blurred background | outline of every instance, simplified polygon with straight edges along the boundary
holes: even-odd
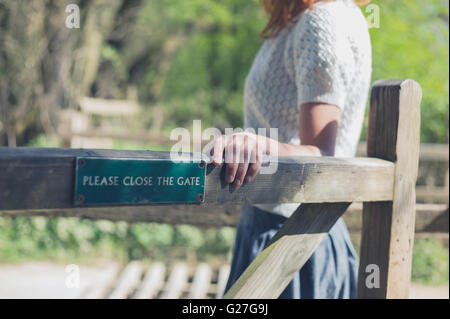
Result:
[[[257,0],[80,0],[76,1],[42,0],[0,0],[0,146],[60,147],[170,150],[169,133],[175,127],[192,128],[192,120],[201,119],[203,128],[243,127],[243,85],[253,59],[263,40],[259,35],[267,19]],[[225,275],[235,234],[234,227],[202,228],[186,225],[98,221],[70,218],[18,217],[0,217],[0,297],[17,296],[80,296],[80,290],[69,290],[64,286],[65,266],[69,264],[83,265],[85,278],[97,277],[100,270],[111,275],[105,281],[102,296],[112,296],[129,275],[144,281],[146,266],[161,274],[162,282],[154,297],[163,295],[173,277],[186,278],[188,283],[177,296],[187,296],[197,273],[207,273],[218,291]],[[448,233],[448,184],[449,46],[449,5],[447,0],[411,0],[405,1],[385,0],[370,2],[379,6],[380,27],[370,29],[373,48],[373,80],[385,78],[411,78],[419,82],[423,89],[420,170],[417,186],[418,224],[424,224],[417,233],[414,247],[413,270],[414,296],[448,296],[449,266]],[[66,28],[68,4],[78,4],[81,28]],[[356,249],[359,245],[360,220],[348,218]],[[367,113],[358,154],[364,155],[367,124]],[[133,287],[115,296],[129,297],[136,293],[136,282]],[[27,288],[31,284],[41,287],[31,293]],[[366,16],[373,12],[361,7]]]

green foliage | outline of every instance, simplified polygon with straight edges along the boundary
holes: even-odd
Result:
[[[53,137],[49,137],[44,134],[39,134],[26,145],[26,146],[31,147],[46,147],[53,148],[60,147],[62,146],[62,142],[59,138],[55,136]]]
[[[421,136],[422,142],[448,143],[449,89],[449,27],[448,23],[449,9],[449,3],[445,0],[432,1],[410,0],[402,2],[391,0],[371,1],[380,6],[380,28],[370,28],[373,51],[373,80],[384,78],[411,78],[417,81],[421,86],[423,91]]]
[[[100,65],[90,92],[97,97],[110,98],[126,98],[128,86],[137,86],[140,103],[145,106],[149,118],[142,119],[147,128],[152,128],[152,110],[159,109],[163,114],[163,132],[178,126],[190,128],[194,119],[201,119],[203,127],[212,126],[220,128],[242,126],[243,90],[246,75],[262,42],[258,35],[267,20],[257,0],[158,0],[124,1],[122,8],[113,19],[115,26],[110,34],[106,34],[99,53],[90,45],[88,59],[99,54]],[[231,250],[235,232],[233,228],[203,229],[185,225],[176,226],[152,224],[81,220],[69,218],[61,219],[29,218],[21,217],[13,218],[1,217],[0,222],[0,261],[15,261],[32,258],[66,259],[105,256],[127,260],[145,258],[169,261],[175,257],[196,259],[222,258]],[[82,52],[80,41],[72,41],[77,31],[60,28],[63,22],[52,25],[49,21],[56,18],[61,19],[63,10],[49,10],[54,6],[39,0],[34,6],[24,5],[24,1],[0,1],[0,39],[3,45],[0,56],[0,83],[2,87],[0,98],[9,102],[0,119],[0,144],[6,127],[12,125],[12,135],[27,132],[28,126],[35,127],[46,116],[40,116],[70,103],[60,98],[69,98],[69,85],[80,82],[77,77],[71,78],[68,70],[83,74],[78,55],[66,52]],[[413,78],[423,87],[422,119],[422,142],[447,142],[449,101],[448,2],[444,0],[424,1],[373,0],[380,8],[380,28],[370,29],[373,49],[373,80],[384,78]],[[434,240],[416,240],[413,262],[413,280],[429,283],[448,283],[448,250]],[[37,134],[29,134],[26,139],[29,147],[59,147],[61,141]],[[115,148],[167,150],[165,145],[151,146],[115,140]],[[136,10],[125,11],[126,3],[141,3]],[[42,32],[44,21],[46,26],[60,35],[54,38],[53,32]],[[40,96],[45,90],[57,93],[44,99]],[[46,61],[39,61],[42,52],[46,52]],[[92,10],[93,6],[84,5],[82,10]],[[53,45],[52,49],[44,47],[47,42]],[[46,38],[51,34],[54,43]],[[91,42],[86,38],[85,47]]]
[[[448,247],[444,247],[438,240],[428,239],[416,239],[414,245],[414,250],[412,268],[412,280],[426,284],[432,285],[449,284],[449,252]]]
[[[192,262],[204,261],[213,262],[225,262],[232,247],[235,235],[235,229],[230,227],[204,229],[188,225],[182,225],[174,226],[165,224],[145,223],[139,223],[129,224],[125,222],[99,221],[94,221],[72,218],[16,217],[17,218],[0,217],[0,261],[5,262],[18,262],[31,259],[50,259],[63,262],[76,260],[88,262],[103,257],[126,261],[133,259],[140,259],[157,260],[170,263],[177,259],[186,259]],[[431,239],[415,239],[411,280],[425,284],[434,285],[448,284],[449,278],[449,250],[439,240]]]
[[[242,126],[243,92],[244,81],[253,59],[263,40],[258,35],[266,20],[258,1],[196,1],[192,0],[161,5],[158,9],[166,24],[172,26],[173,30],[193,24],[194,31],[186,34],[184,41],[170,61],[170,67],[163,79],[163,88],[158,100],[158,107],[163,109],[165,116],[165,126],[172,127],[180,126],[189,128],[193,119],[202,119],[205,125],[221,128]],[[373,69],[372,80],[387,78],[412,78],[419,82],[423,89],[422,118],[422,142],[447,143],[449,99],[448,52],[448,2],[442,0],[425,2],[418,0],[413,0],[402,3],[393,0],[371,1],[380,7],[380,28],[370,28],[373,50]],[[157,78],[154,67],[145,72],[147,81],[139,90],[145,92]],[[361,138],[366,139],[366,124]],[[371,13],[362,7],[363,14]],[[148,20],[144,19],[145,23],[156,23]],[[145,100],[148,95],[140,94]]]
[[[115,222],[103,220],[95,221],[73,218],[17,217],[13,218],[5,217],[0,217],[0,261],[5,262],[17,262],[32,259],[50,259],[58,261],[80,260],[89,261],[100,257],[104,257],[126,261],[133,259],[142,259],[159,260],[169,263],[173,261],[174,257],[198,261],[213,259],[224,261],[233,244],[235,231],[228,227],[203,229],[188,225],[173,226],[168,224]]]
[[[120,252],[115,251],[113,256],[112,245],[120,234],[120,225],[113,225],[108,230],[101,223],[96,227],[92,227],[90,221],[84,220],[79,220],[67,218],[63,219],[49,219],[42,217],[35,217],[31,218],[21,217],[12,218],[2,217],[0,221],[0,259],[4,262],[12,262],[30,259],[45,259],[50,258],[56,260],[66,260],[70,258],[85,259],[89,253],[92,257],[99,252],[104,256],[112,256],[120,257]]]
[[[0,143],[14,145],[16,133],[18,143],[23,145],[43,131],[50,132],[60,108],[74,106],[81,93],[104,98],[127,98],[130,87],[137,88],[139,101],[150,112],[156,108],[161,109],[164,118],[161,129],[167,131],[174,127],[190,127],[192,119],[203,119],[204,125],[221,128],[242,126],[243,93],[244,81],[255,55],[263,41],[258,35],[267,20],[258,0],[170,0],[114,1],[116,10],[103,14],[105,8],[80,1],[83,28],[77,30],[61,29],[63,5],[54,6],[47,0],[38,0],[34,6],[24,5],[24,1],[0,1],[0,38],[3,44],[0,57],[0,80],[4,89],[0,93],[6,111],[0,114]],[[418,81],[423,89],[422,118],[422,141],[444,143],[448,140],[449,50],[448,0],[427,1],[413,0],[402,2],[394,0],[372,0],[380,9],[380,28],[370,28],[373,48],[373,80],[384,78],[412,78]],[[77,89],[80,82],[93,83],[87,91]],[[100,26],[90,22],[92,17],[99,17]],[[142,119],[143,124],[152,129],[153,122]],[[82,60],[77,52],[89,52]],[[43,26],[50,28],[50,32],[43,32]],[[103,25],[113,25],[111,30]],[[361,9],[367,15],[366,8]]]
[[[170,151],[170,146],[166,145],[151,144],[147,144],[143,142],[124,141],[122,140],[114,140],[113,144],[113,148],[116,149],[137,150],[142,150],[163,151]]]
[[[175,9],[181,13],[175,16],[177,21],[195,21],[195,32],[186,38],[184,44],[173,58],[171,62],[171,66],[164,79],[164,84],[159,103],[163,107],[167,120],[166,124],[172,127],[179,126],[190,127],[193,119],[201,119],[205,125],[221,128],[242,126],[242,94],[245,77],[249,69],[254,56],[262,42],[258,35],[264,23],[264,17],[256,1],[184,1],[180,7],[178,2]],[[154,79],[154,71],[150,69],[146,79]],[[169,11],[168,20],[172,18],[172,11]],[[203,15],[199,21],[196,14]],[[183,11],[184,6],[189,7]]]

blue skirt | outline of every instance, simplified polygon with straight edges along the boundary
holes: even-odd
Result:
[[[356,298],[358,263],[356,254],[350,239],[350,235],[344,222],[341,217],[332,228],[328,234],[299,272],[295,276],[280,296],[282,299],[331,299]],[[231,287],[248,266],[264,248],[268,242],[287,219],[286,217],[268,212],[252,206],[243,206],[241,219],[238,225],[229,278],[225,292]]]

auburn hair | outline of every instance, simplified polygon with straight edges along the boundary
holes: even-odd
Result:
[[[261,0],[261,5],[269,17],[269,21],[261,32],[261,36],[265,38],[274,37],[285,28],[291,21],[295,21],[304,10],[313,8],[314,4],[321,1],[327,2],[335,0]],[[364,5],[370,2],[370,0],[354,0],[360,6]]]

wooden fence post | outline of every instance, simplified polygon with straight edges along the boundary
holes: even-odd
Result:
[[[383,80],[375,82],[372,89],[370,104],[369,127],[367,151],[369,157],[375,157],[395,162],[393,201],[377,202],[364,202],[359,276],[358,285],[358,298],[408,298],[411,273],[412,252],[414,236],[415,212],[415,186],[417,177],[420,139],[420,113],[421,89],[418,83],[412,80]]]

